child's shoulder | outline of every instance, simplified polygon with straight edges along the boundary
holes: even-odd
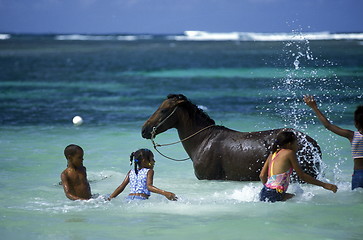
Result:
[[[86,172],[86,169],[83,165],[83,167],[76,169],[71,167],[67,167],[66,170],[65,168],[61,174],[62,175],[67,175],[78,174],[82,172]]]
[[[284,156],[296,155],[296,152],[294,150],[288,149],[282,149],[282,151],[280,151],[279,155]]]
[[[61,176],[63,175],[68,176],[71,171],[71,168],[68,167],[62,171]]]

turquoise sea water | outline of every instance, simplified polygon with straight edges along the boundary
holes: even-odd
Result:
[[[303,94],[312,94],[316,96],[323,110],[333,122],[342,127],[354,130],[353,113],[357,104],[362,104],[363,46],[361,41],[328,41],[262,42],[211,41],[195,42],[159,39],[130,41],[59,41],[47,36],[23,36],[0,41],[0,147],[0,232],[3,239],[184,239],[192,238],[203,239],[361,239],[363,231],[363,190],[349,190],[353,165],[348,140],[335,136],[323,128],[301,100]],[[180,199],[175,203],[155,194],[147,201],[127,203],[124,199],[128,189],[113,201],[107,202],[99,198],[87,201],[71,201],[66,198],[60,185],[60,174],[67,165],[62,150],[70,143],[78,144],[85,149],[85,164],[93,193],[110,194],[122,181],[129,168],[129,153],[140,148],[152,148],[151,142],[141,138],[141,126],[169,93],[182,93],[208,113],[217,123],[239,131],[255,131],[285,127],[294,127],[308,134],[317,140],[323,151],[323,180],[337,184],[340,190],[335,194],[311,185],[291,184],[289,191],[298,194],[292,201],[273,204],[258,202],[258,194],[262,185],[258,182],[201,181],[194,176],[192,162],[172,162],[155,153],[156,162],[154,183],[157,187],[174,192]],[[181,145],[160,149],[168,155],[178,158],[187,157]],[[157,136],[158,143],[178,141],[175,129]],[[72,119],[75,115],[83,116],[84,124],[78,127],[73,126]]]

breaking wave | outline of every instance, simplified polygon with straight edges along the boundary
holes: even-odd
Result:
[[[291,41],[314,40],[352,40],[363,41],[363,33],[341,33],[319,32],[297,32],[293,31],[290,33],[268,33],[246,32],[230,32],[220,33],[201,31],[186,31],[182,34],[168,34],[164,35],[156,34],[108,34],[104,35],[100,34],[55,34],[57,35],[49,34],[27,34],[23,35],[19,34],[10,34],[0,33],[0,40],[5,40],[13,38],[19,39],[20,38],[48,38],[61,41],[123,41],[156,40],[181,41]]]

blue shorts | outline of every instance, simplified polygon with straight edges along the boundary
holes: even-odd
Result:
[[[354,190],[356,188],[363,188],[363,170],[354,170],[354,172],[352,176],[352,190]]]
[[[282,201],[284,198],[285,193],[280,193],[275,190],[277,189],[271,189],[265,186],[264,186],[261,191],[259,197],[260,197],[260,201],[274,202],[278,201]]]

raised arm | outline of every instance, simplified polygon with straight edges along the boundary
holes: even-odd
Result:
[[[336,134],[346,138],[351,142],[353,138],[354,134],[354,132],[350,130],[346,129],[343,129],[331,123],[319,109],[313,96],[306,95],[303,99],[306,104],[313,110],[321,123],[329,130],[335,133]]]
[[[171,200],[176,201],[177,199],[176,195],[174,193],[162,190],[154,186],[153,187],[153,182],[154,170],[152,169],[150,169],[147,174],[147,186],[148,190],[155,193],[160,194],[164,196],[168,199]]]

